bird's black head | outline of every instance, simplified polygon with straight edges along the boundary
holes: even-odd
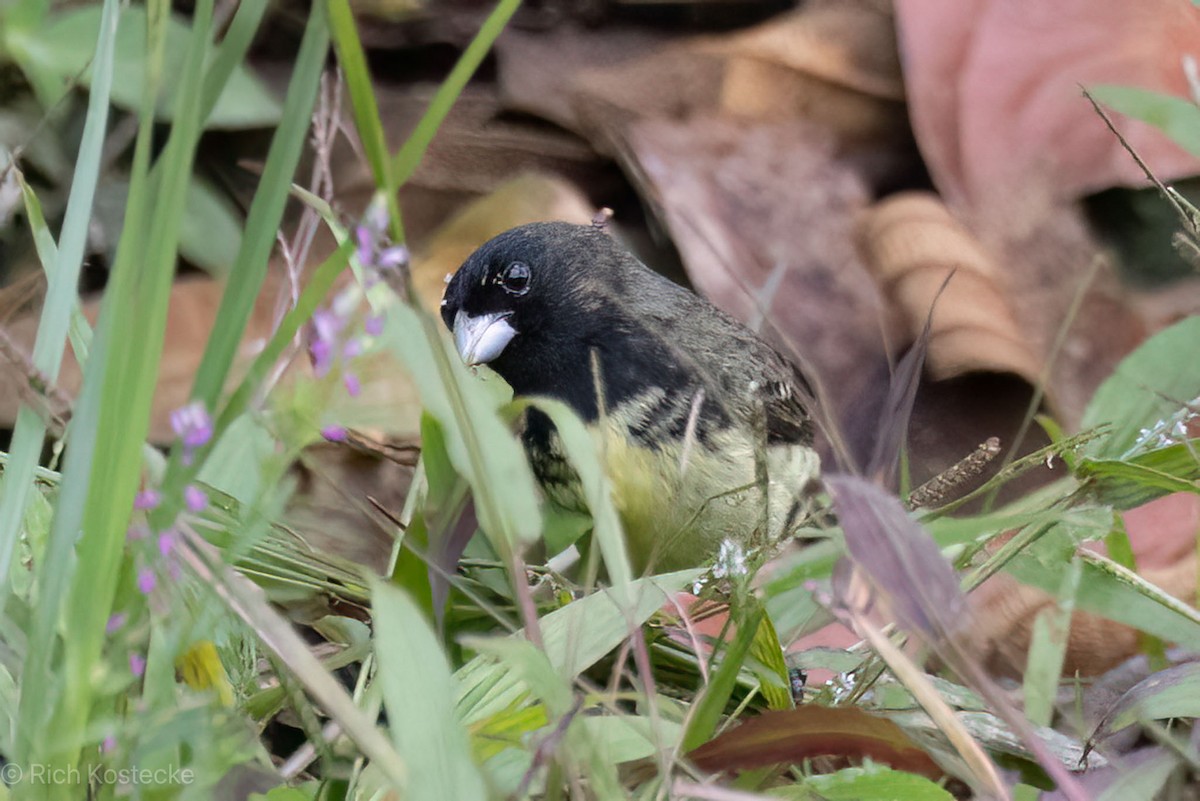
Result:
[[[608,317],[604,308],[611,305],[612,294],[604,290],[627,255],[603,232],[592,227],[560,223],[535,223],[512,229],[492,239],[470,256],[447,284],[441,308],[442,319],[454,335],[457,349],[468,365],[489,364],[520,393],[545,392],[540,379],[550,377],[557,368],[575,370],[588,364],[587,350]]]

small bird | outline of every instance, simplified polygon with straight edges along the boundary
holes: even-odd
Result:
[[[773,543],[793,530],[806,511],[808,492],[820,469],[813,443],[810,387],[800,371],[753,332],[700,297],[646,267],[598,226],[535,222],[501,233],[472,254],[447,283],[440,311],[466,364],[489,366],[509,384],[517,397],[546,397],[562,401],[576,412],[594,436],[623,523],[631,558],[639,569],[670,570],[699,565],[729,539],[745,547]],[[584,497],[548,416],[531,407],[524,419],[522,436],[534,473],[549,498],[564,507],[586,512]]]

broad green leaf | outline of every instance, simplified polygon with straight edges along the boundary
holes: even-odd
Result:
[[[668,596],[696,579],[704,571],[695,569],[634,580],[621,595],[635,600],[633,608],[623,608],[612,590],[599,591],[573,602],[545,616],[539,621],[545,654],[560,676],[571,680],[614,649],[666,603]],[[460,688],[458,705],[465,720],[474,723],[507,708],[528,695],[529,691],[511,671],[499,668],[491,657],[480,656],[460,668],[456,675]],[[512,637],[524,637],[519,632]]]
[[[1165,494],[1176,492],[1200,492],[1200,439],[1161,447],[1126,459],[1081,459],[1076,470],[1077,477],[1086,481],[1089,492],[1098,500],[1120,509],[1128,509],[1141,505]]]
[[[466,730],[456,715],[454,681],[440,645],[420,610],[404,592],[386,582],[373,581],[372,588],[376,646],[379,665],[377,678],[381,685],[391,733],[397,749],[411,768],[403,797],[425,801],[485,799],[487,795],[482,778],[473,760]]]
[[[1186,99],[1147,89],[1109,84],[1090,86],[1089,91],[1096,100],[1123,114],[1145,122],[1157,128],[1193,155],[1200,157],[1200,106]]]
[[[1183,406],[1200,396],[1200,360],[1196,356],[1200,335],[1200,314],[1185,319],[1156,334],[1123,360],[1095,393],[1084,414],[1080,428],[1088,429],[1107,423],[1113,426],[1110,435],[1091,442],[1084,447],[1085,454],[1098,459],[1123,459],[1132,454],[1134,448],[1147,441],[1152,447],[1158,434],[1142,435],[1142,430],[1171,434],[1173,417],[1181,412]]]
[[[915,774],[894,770],[882,765],[873,764],[864,767],[848,768],[832,773],[807,777],[802,785],[771,790],[768,794],[778,798],[811,801],[858,801],[862,799],[887,799],[891,801],[950,801],[955,797],[943,787],[927,778]]]
[[[405,363],[421,393],[426,411],[438,420],[445,435],[447,451],[458,473],[470,483],[481,527],[499,554],[505,555],[538,539],[541,531],[541,518],[536,485],[522,446],[497,414],[496,408],[476,378],[469,374],[456,352],[436,330],[433,320],[423,319],[424,313],[400,302],[394,306],[381,340]]]
[[[1200,613],[1129,571],[1098,554],[1088,551],[1081,551],[1084,567],[1076,601],[1076,608],[1091,612],[1190,648],[1200,648]],[[1040,588],[1051,594],[1058,592],[1062,578],[1062,565],[1046,565],[1028,553],[1020,553],[1004,568],[1023,583]]]
[[[1098,725],[1095,737],[1099,738],[1120,730],[1136,722],[1172,718],[1200,718],[1200,663],[1191,662],[1178,665],[1156,673],[1139,682],[1123,694],[1119,700],[1107,711],[1102,722]]]
[[[179,249],[182,256],[217,278],[228,274],[237,256],[242,240],[242,223],[239,213],[229,199],[204,180],[197,177],[189,184],[186,209],[181,228]]]
[[[59,95],[81,71],[83,85],[90,86],[93,77],[89,65],[100,22],[100,5],[87,5],[52,16],[41,27],[9,40],[21,64],[29,64],[39,71],[57,76],[60,82]],[[280,120],[280,105],[264,84],[242,65],[233,72],[205,126],[211,129],[237,129],[271,126]],[[146,41],[146,14],[144,6],[132,5],[125,9],[117,37],[112,102],[123,109],[137,111],[140,107],[145,83]],[[184,61],[191,26],[180,17],[172,16],[167,23],[163,86],[157,113],[159,120],[173,120],[176,114],[181,76],[186,74]],[[54,103],[57,97],[42,97],[43,103]]]
[[[549,417],[554,424],[570,462],[579,476],[593,521],[593,538],[598,544],[613,585],[618,587],[632,580],[632,571],[620,519],[611,495],[611,484],[598,455],[595,442],[578,416],[563,403],[547,399],[539,399],[534,405]]]

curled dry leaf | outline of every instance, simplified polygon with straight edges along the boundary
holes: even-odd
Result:
[[[884,291],[902,313],[910,332],[910,339],[915,339],[932,307],[933,311],[927,358],[927,370],[935,381],[975,372],[1015,373],[1032,385],[1037,384],[1043,366],[1015,320],[1002,275],[975,236],[958,222],[935,194],[911,192],[894,195],[875,205],[863,219],[861,236],[864,255]],[[935,307],[934,300],[947,276],[950,280]]]
[[[854,707],[827,707],[805,705],[790,710],[766,712],[745,722],[692,751],[688,756],[702,770],[715,772],[754,769],[782,763],[797,763],[816,757],[835,757],[859,762],[866,757],[886,765],[939,780],[945,772],[892,721]]]

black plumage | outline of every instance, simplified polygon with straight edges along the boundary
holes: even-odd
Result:
[[[750,330],[693,293],[652,272],[599,228],[561,223],[537,223],[513,229],[487,242],[463,264],[447,285],[441,312],[467,362],[486,363],[510,384],[517,396],[544,396],[565,402],[596,432],[635,558],[662,568],[698,562],[725,537],[741,541],[778,536],[795,520],[804,485],[816,475],[808,385],[798,370]],[[581,504],[547,418],[531,410],[523,434],[536,473],[553,499],[574,507]],[[677,544],[694,542],[700,547],[680,554]]]

